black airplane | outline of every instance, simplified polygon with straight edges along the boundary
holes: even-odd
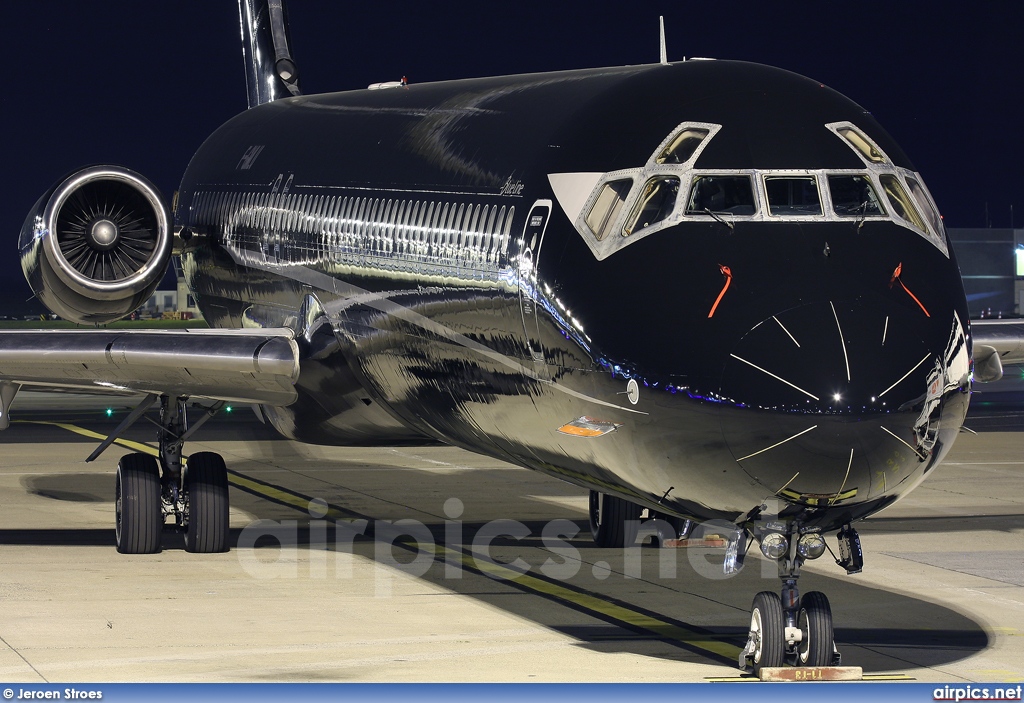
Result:
[[[214,132],[195,154],[171,203],[143,176],[118,166],[91,166],[58,181],[29,212],[18,246],[31,291],[56,314],[88,326],[127,317],[150,297],[175,252],[209,331],[9,331],[0,333],[0,429],[23,385],[143,392],[147,397],[91,458],[155,404],[160,410],[159,458],[130,453],[118,463],[116,545],[124,553],[158,552],[166,520],[182,530],[190,552],[216,552],[228,549],[227,473],[221,456],[199,452],[184,463],[182,444],[224,403],[249,403],[286,438],[321,444],[371,445],[443,442],[549,474],[589,490],[592,537],[604,548],[633,544],[644,509],[664,539],[683,537],[695,521],[719,520],[733,526],[724,568],[735,572],[752,543],[778,564],[782,591],[756,594],[742,667],[838,663],[829,602],[822,592],[798,593],[800,568],[826,551],[825,534],[837,532],[841,566],[855,574],[864,563],[853,523],[889,506],[921,482],[945,457],[961,428],[970,398],[973,340],[963,285],[937,207],[908,157],[867,111],[816,81],[760,64],[707,60],[418,84],[402,81],[349,92],[302,96],[281,0],[239,0],[250,108]],[[1017,356],[1017,329],[984,338],[978,374],[989,380]],[[200,422],[186,423],[186,402],[214,401]]]

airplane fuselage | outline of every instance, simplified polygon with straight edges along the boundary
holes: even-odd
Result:
[[[915,486],[945,456],[962,424],[968,405],[970,349],[967,306],[956,263],[927,192],[904,153],[865,110],[819,83],[780,70],[740,62],[694,62],[481,79],[275,100],[237,116],[212,135],[193,158],[176,197],[175,220],[186,240],[184,273],[212,327],[293,327],[303,341],[297,403],[264,411],[281,433],[302,441],[343,444],[442,441],[552,474],[573,483],[686,517],[740,521],[770,500],[782,505],[782,515],[828,530],[875,512]]]

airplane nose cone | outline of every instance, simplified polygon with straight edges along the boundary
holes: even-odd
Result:
[[[942,320],[925,315],[922,310],[867,305],[860,301],[827,301],[809,304],[778,313],[754,326],[737,342],[725,362],[720,390],[723,403],[733,407],[722,415],[725,440],[738,464],[770,493],[806,505],[834,504],[887,494],[916,473],[926,471],[944,441],[940,429],[958,431],[966,412],[969,360],[963,328],[955,313]]]

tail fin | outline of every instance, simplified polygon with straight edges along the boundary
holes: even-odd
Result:
[[[290,54],[290,39],[284,0],[238,0],[246,75],[249,109],[280,98],[301,95],[298,83],[298,69]]]

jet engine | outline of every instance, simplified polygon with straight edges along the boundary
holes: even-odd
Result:
[[[66,319],[85,324],[102,324],[122,318],[134,311],[150,297],[165,273],[171,250],[168,210],[155,186],[139,174],[118,166],[96,166],[83,169],[59,182],[39,199],[25,221],[19,243],[22,269],[32,290],[48,309]]]

